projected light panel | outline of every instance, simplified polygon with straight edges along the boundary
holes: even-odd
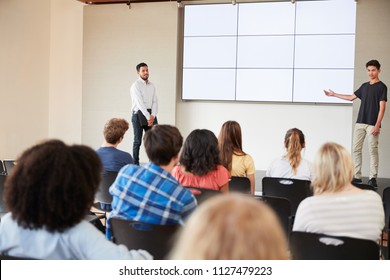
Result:
[[[333,1],[287,2],[252,3],[199,5],[186,5],[184,17],[183,65],[182,98],[190,100],[229,100],[244,101],[350,103],[337,99],[330,99],[323,95],[323,89],[331,88],[340,92],[353,93],[353,82],[356,3],[352,0]]]
[[[243,3],[238,5],[238,15],[239,20],[238,27],[238,35],[294,35],[295,7],[291,2],[276,2],[274,3]]]
[[[196,100],[235,100],[235,76],[236,72],[235,69],[183,69],[183,99]]]

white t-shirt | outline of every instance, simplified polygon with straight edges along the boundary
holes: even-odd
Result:
[[[341,236],[372,240],[377,242],[380,238],[381,233],[384,226],[384,211],[381,197],[375,192],[370,190],[366,190],[358,193],[326,194],[309,197],[303,200],[298,207],[293,226],[293,231],[298,231],[320,233],[337,236]]]
[[[312,164],[308,161],[302,158],[297,170],[296,174],[294,175],[289,161],[286,157],[282,156],[274,160],[271,164],[266,172],[266,177],[278,177],[283,178],[296,179],[312,181],[313,177]]]
[[[152,259],[151,255],[143,250],[129,250],[123,245],[117,245],[106,239],[103,233],[97,230],[93,225],[86,221],[82,221],[78,224],[62,233],[57,232],[53,233],[43,229],[33,230],[20,227],[12,218],[10,212],[1,219],[0,226],[0,252],[12,256],[39,259],[88,259],[93,260],[104,259],[108,260],[137,259],[139,260]]]

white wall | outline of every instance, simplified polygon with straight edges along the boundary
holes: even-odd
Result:
[[[130,124],[130,128],[119,148],[132,153],[133,134],[131,122],[131,110],[130,86],[138,78],[135,67],[139,62],[145,62],[149,65],[150,75],[150,80],[156,84],[159,103],[159,110],[158,117],[159,123],[175,124],[175,106],[177,35],[177,3],[147,3],[143,4],[132,4],[131,9],[124,5],[93,5],[84,7],[84,38],[83,61],[83,114],[82,118],[83,142],[96,148],[102,144],[103,140],[102,129],[108,119],[115,117],[125,118]],[[141,162],[148,161],[142,146],[140,153]]]
[[[61,0],[0,0],[0,36],[1,40],[0,49],[0,110],[2,117],[0,139],[0,159],[15,159],[23,150],[37,142],[47,138],[59,138],[67,142],[81,142],[81,106],[82,94],[81,90],[82,50],[82,38],[83,4],[77,1]]]
[[[48,131],[49,64],[50,14],[50,0],[31,1],[21,0],[1,0],[0,5],[0,109],[1,114],[0,135],[0,159],[14,159],[21,151],[43,138],[47,137]]]
[[[372,59],[378,59],[381,64],[381,70],[380,79],[388,86],[388,99],[390,96],[390,21],[390,1],[386,0],[359,0],[357,3],[357,27],[355,65],[355,87],[361,86],[359,81],[367,81],[368,79],[365,69],[365,63]],[[387,102],[387,109],[382,123],[382,127],[379,140],[379,156],[380,160],[379,167],[379,177],[390,178],[390,146],[387,144],[390,143],[390,102]],[[363,148],[363,175],[368,177],[369,169],[369,163],[368,150],[366,141]],[[360,101],[354,101],[354,113],[353,120],[356,121]]]
[[[50,86],[49,109],[49,118],[48,137],[61,139],[66,142],[71,143],[80,143],[82,130],[81,127],[82,105],[82,52],[83,30],[83,4],[77,1],[61,0],[51,0],[50,35]]]

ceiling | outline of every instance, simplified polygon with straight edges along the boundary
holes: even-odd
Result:
[[[124,4],[132,3],[151,2],[169,2],[172,0],[77,0],[86,4],[96,5],[99,4],[121,4],[126,3]],[[178,1],[173,1],[176,2]]]

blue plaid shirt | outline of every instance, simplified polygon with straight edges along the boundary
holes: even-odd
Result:
[[[106,231],[106,238],[111,240],[112,236],[110,222],[110,217],[116,217],[153,224],[173,224],[182,223],[185,218],[190,215],[197,205],[196,200],[190,191],[182,187],[172,175],[160,167],[152,163],[149,163],[144,166],[130,165],[124,166],[120,171],[115,181],[108,191],[113,195],[112,208],[107,220]]]

